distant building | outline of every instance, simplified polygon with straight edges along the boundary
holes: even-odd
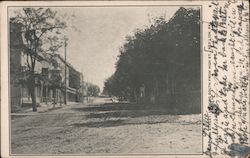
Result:
[[[57,61],[59,69],[61,70],[62,78],[62,80],[65,86],[65,66],[65,64],[67,69],[66,71],[67,73],[66,78],[67,96],[67,101],[80,101],[80,89],[82,85],[81,84],[83,77],[82,73],[78,71],[72,66],[68,63],[58,54],[53,54],[53,58],[56,62]],[[63,91],[65,92],[65,87],[64,87]]]
[[[82,73],[81,75],[80,78],[81,76],[81,81],[79,91],[79,101],[82,102],[87,102],[88,96],[87,92],[88,90],[88,86],[86,82],[84,81],[84,77]]]

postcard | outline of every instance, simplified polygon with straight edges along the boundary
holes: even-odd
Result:
[[[232,0],[224,1],[212,0],[210,1],[54,1],[37,1],[1,2],[1,157],[146,157],[233,157],[246,158],[250,157],[249,131],[249,2]]]

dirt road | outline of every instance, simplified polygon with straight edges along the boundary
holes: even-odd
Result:
[[[106,101],[103,98],[95,100],[91,105],[78,104],[64,107],[64,108],[44,113],[13,114],[11,124],[12,125],[11,132],[11,154],[78,154],[115,153],[128,154],[139,153],[143,154],[152,153],[183,153],[201,153],[201,115],[168,115],[167,112],[161,109],[146,109],[143,106],[127,104],[112,104],[110,103],[102,104]]]

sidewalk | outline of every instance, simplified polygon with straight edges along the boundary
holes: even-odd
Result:
[[[70,106],[76,105],[79,104],[83,104],[80,102],[67,102],[67,104],[66,105],[62,103],[60,106],[60,103],[58,103],[54,105],[50,102],[49,103],[45,104],[47,103],[40,103],[40,104],[37,108],[37,112],[33,112],[32,107],[21,110],[20,111],[11,113],[12,114],[17,115],[21,114],[19,115],[26,114],[24,115],[29,114],[30,114],[43,113],[51,111],[60,109],[69,107]]]

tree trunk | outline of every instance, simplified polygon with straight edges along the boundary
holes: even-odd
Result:
[[[35,79],[33,76],[31,79],[30,87],[30,91],[32,102],[33,112],[36,112],[37,111],[36,96],[35,80]]]
[[[166,73],[166,93],[165,91],[166,95],[166,104],[167,108],[169,105],[169,101],[170,97],[169,96],[170,91],[169,88],[170,90],[169,79],[169,75],[170,74]]]
[[[138,103],[138,98],[137,93],[135,87],[133,91],[134,93],[134,99],[136,103],[137,105]]]
[[[35,86],[32,86],[31,89],[31,96],[32,102],[33,112],[36,112],[37,111],[36,98],[35,92],[36,94],[35,90],[36,92]]]

